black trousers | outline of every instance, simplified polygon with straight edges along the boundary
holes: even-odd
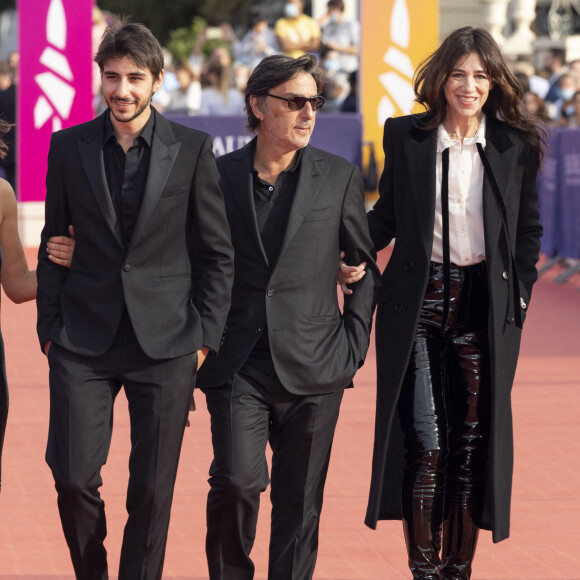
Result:
[[[129,461],[129,480],[126,503],[128,518],[125,526],[118,579],[161,579],[173,493],[183,435],[194,385],[197,357],[195,353],[174,359],[157,361],[148,358],[140,347],[126,316],[113,345],[105,355],[95,358],[79,356],[52,343],[48,355],[50,370],[50,420],[46,459],[54,476],[63,531],[69,548],[76,579],[99,580],[108,578],[107,557],[103,542],[106,535],[105,508],[99,492],[102,481],[100,473],[108,455],[112,433],[114,400],[123,385],[128,401],[131,425],[131,451]]]
[[[260,496],[269,483],[268,468],[265,453],[268,440],[272,449],[271,492],[272,512],[268,579],[273,580],[307,580],[312,578],[317,555],[319,522],[332,443],[343,391],[322,395],[302,396],[290,394],[277,379],[253,365],[247,364],[230,382],[222,387],[204,390],[210,415],[214,457],[210,470],[210,489],[207,506],[207,531],[206,549],[211,580],[248,580],[254,577],[254,566],[250,554],[255,538]]]
[[[487,464],[490,424],[490,370],[487,326],[489,305],[485,264],[461,268],[452,265],[451,273],[449,317],[445,328],[441,328],[443,308],[443,265],[432,263],[428,285],[419,318],[410,361],[404,381],[398,411],[405,435],[406,461],[403,484],[403,519],[409,556],[409,564],[415,578],[469,578],[477,536],[477,525],[481,513]]]

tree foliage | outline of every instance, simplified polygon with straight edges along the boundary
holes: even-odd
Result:
[[[172,30],[195,27],[194,17],[201,17],[212,27],[228,21],[235,29],[245,28],[248,14],[256,0],[112,0],[98,0],[98,4],[101,9],[120,15],[131,16],[132,20],[143,23],[150,28],[163,44],[168,43]]]

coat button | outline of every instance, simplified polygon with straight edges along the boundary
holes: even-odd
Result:
[[[131,265],[127,264],[123,266],[123,269],[125,272],[129,272],[131,269]]]
[[[262,330],[263,329],[259,328],[257,330],[256,328],[255,334],[257,335],[261,334]]]
[[[508,280],[509,279],[509,275],[507,271],[503,271],[502,273],[502,277],[504,280]]]
[[[513,324],[515,319],[514,320],[514,316],[509,315],[508,317],[507,315],[507,321],[509,324]]]
[[[272,297],[274,295],[275,291],[274,289],[269,289],[267,292],[267,296],[270,297]]]
[[[402,312],[403,308],[403,303],[397,303],[395,306],[395,311],[398,312]]]
[[[414,266],[413,262],[410,261],[405,263],[404,268],[407,271],[412,271]]]

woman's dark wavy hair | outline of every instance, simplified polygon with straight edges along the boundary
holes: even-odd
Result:
[[[489,116],[500,119],[522,132],[525,140],[542,157],[546,135],[545,130],[530,116],[526,113],[522,104],[523,90],[518,80],[510,70],[497,44],[489,33],[484,28],[464,27],[454,31],[447,36],[438,49],[421,62],[415,73],[413,84],[417,102],[425,107],[428,113],[421,124],[422,129],[434,129],[442,123],[447,114],[447,104],[444,94],[444,87],[457,62],[471,53],[477,54],[492,84],[487,100],[482,109]]]
[[[311,74],[316,83],[318,94],[322,89],[322,84],[317,57],[311,54],[305,54],[295,59],[287,55],[279,54],[263,58],[250,75],[247,83],[245,93],[245,107],[247,114],[247,120],[246,131],[255,133],[261,121],[255,116],[250,104],[250,96],[262,97],[258,106],[262,106],[267,94],[276,87],[288,81],[298,74],[303,73]]]
[[[2,159],[6,156],[8,148],[2,137],[5,134],[14,126],[0,117],[0,159]]]

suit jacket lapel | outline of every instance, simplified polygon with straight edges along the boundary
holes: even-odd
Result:
[[[120,224],[117,218],[110,192],[107,183],[104,162],[103,151],[104,129],[104,115],[109,113],[105,113],[87,125],[86,135],[76,141],[78,147],[82,165],[93,193],[108,225],[119,244],[123,246]]]
[[[309,211],[320,191],[329,172],[329,164],[323,159],[317,158],[315,153],[309,145],[304,150],[300,161],[299,174],[296,189],[289,216],[286,230],[280,253],[280,258],[288,247]]]
[[[129,247],[128,252],[133,248],[136,242],[142,234],[158,202],[177,157],[181,143],[176,141],[169,122],[153,109],[151,113],[155,115],[155,127],[151,147],[151,155],[146,184],[141,206]]]
[[[253,175],[252,171],[253,163],[253,156],[255,139],[231,155],[232,163],[228,165],[227,180],[230,194],[236,205],[252,238],[258,247],[267,265],[268,259],[259,232],[253,197]]]
[[[433,240],[436,194],[436,166],[437,144],[437,130],[427,131],[414,126],[410,132],[410,139],[403,145],[409,148],[407,157],[418,170],[409,172],[409,193],[412,198],[410,201],[417,214],[418,228],[424,250],[427,255],[431,256]]]

